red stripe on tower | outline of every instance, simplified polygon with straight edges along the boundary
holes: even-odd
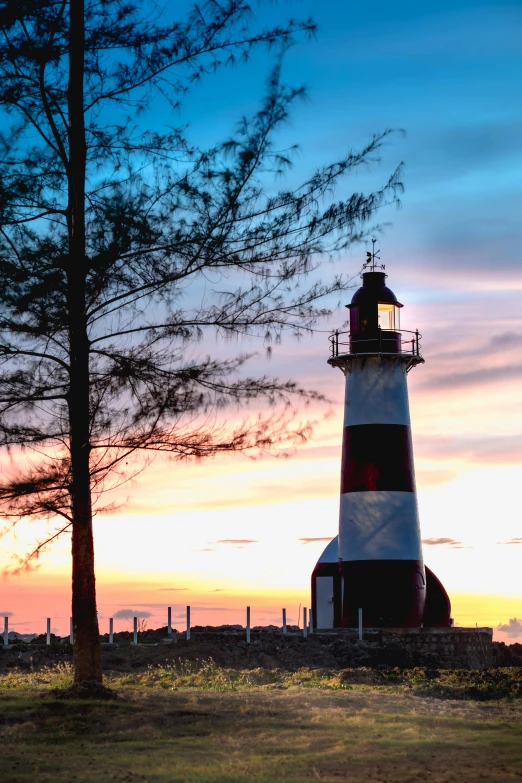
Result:
[[[415,492],[412,448],[410,430],[407,425],[382,423],[383,424],[356,424],[344,428],[341,473],[341,493],[365,491],[389,490]]]

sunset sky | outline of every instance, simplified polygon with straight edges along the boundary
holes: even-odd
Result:
[[[344,182],[339,196],[378,186],[401,161],[405,162],[402,210],[383,210],[378,243],[390,286],[402,303],[401,327],[421,330],[424,364],[408,375],[420,516],[425,561],[449,590],[456,625],[493,625],[497,640],[522,642],[522,350],[521,180],[522,176],[522,65],[520,53],[521,3],[454,0],[358,3],[345,0],[304,0],[270,5],[256,12],[262,22],[312,14],[321,26],[317,40],[295,46],[285,55],[284,82],[308,87],[308,100],[300,104],[280,139],[281,146],[301,145],[290,180],[304,179],[314,168],[364,144],[372,133],[388,128],[405,130],[390,137],[380,166]],[[129,610],[143,614],[150,627],[165,623],[169,604],[181,629],[185,604],[191,604],[193,624],[244,622],[244,607],[251,604],[253,624],[278,623],[283,605],[292,621],[297,619],[300,604],[310,606],[309,576],[327,540],[337,533],[343,390],[343,375],[328,366],[328,331],[343,323],[346,311],[341,308],[312,337],[276,346],[269,362],[262,345],[238,344],[237,351],[257,350],[258,372],[293,378],[328,395],[330,403],[301,410],[302,418],[317,421],[313,438],[290,459],[231,457],[182,466],[160,458],[117,496],[124,507],[95,523],[100,627],[105,633],[109,617],[121,615],[115,628],[126,629]],[[181,117],[190,123],[192,138],[202,145],[226,138],[242,114],[256,110],[273,57],[261,51],[247,64],[208,79],[185,99]],[[69,542],[65,537],[41,557],[36,572],[0,580],[0,616],[8,614],[14,631],[44,631],[47,616],[60,634],[69,631]],[[0,569],[12,564],[12,555],[25,553],[46,525],[22,522],[0,541]],[[361,245],[324,266],[324,277],[341,270],[356,276],[368,248]],[[148,122],[159,127],[166,117],[152,106]],[[216,342],[202,346],[203,353],[222,350]]]

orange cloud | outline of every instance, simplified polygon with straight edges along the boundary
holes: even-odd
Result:
[[[422,544],[429,546],[434,546],[445,545],[453,547],[458,548],[462,547],[462,542],[458,540],[447,537],[440,537],[438,538],[430,538],[422,539]]]

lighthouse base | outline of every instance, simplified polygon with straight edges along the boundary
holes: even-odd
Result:
[[[363,627],[374,628],[398,627],[407,628],[422,626],[426,596],[424,567],[422,561],[414,560],[361,560],[340,562],[340,567],[343,586],[342,597],[341,627],[352,628],[359,626],[359,609],[362,609],[362,619]]]
[[[375,560],[337,561],[338,540],[335,536],[324,550],[312,573],[311,588],[313,627],[317,629],[357,628],[359,621],[359,609],[362,609],[363,628],[399,628],[451,628],[453,624],[450,599],[443,585],[433,572],[419,560]]]

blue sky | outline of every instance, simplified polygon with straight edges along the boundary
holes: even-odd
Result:
[[[405,162],[403,212],[398,215],[392,210],[381,216],[395,224],[386,234],[396,251],[418,265],[428,249],[437,252],[439,269],[452,268],[458,255],[461,266],[492,268],[503,273],[517,266],[520,231],[520,176],[522,172],[522,66],[520,52],[522,7],[517,3],[450,2],[387,2],[361,3],[326,0],[319,2],[304,1],[264,5],[257,13],[261,23],[287,17],[313,15],[320,27],[317,41],[299,43],[286,54],[283,77],[288,84],[307,86],[309,100],[298,107],[280,143],[300,143],[301,151],[293,177],[301,176],[320,164],[343,154],[347,148],[360,146],[373,133],[388,128],[405,129],[406,135],[392,137],[384,152],[381,170],[345,183],[345,192],[381,182],[399,161]],[[182,117],[188,119],[198,140],[211,143],[227,133],[242,113],[255,109],[271,62],[265,51],[253,55],[251,62],[206,81],[186,101]]]

